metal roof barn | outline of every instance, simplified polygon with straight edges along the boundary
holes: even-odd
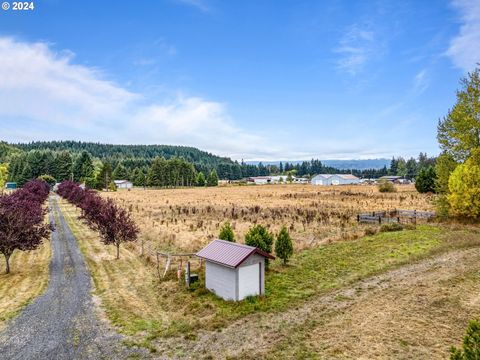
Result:
[[[353,175],[349,174],[318,174],[311,179],[311,185],[339,185],[358,184],[360,181],[360,179]]]
[[[197,253],[197,256],[206,260],[205,279],[205,287],[219,296],[226,300],[232,300],[237,301],[242,300],[248,296],[254,296],[264,294],[265,290],[265,258],[274,259],[273,256],[255,247],[235,243],[217,239],[213,241]]]

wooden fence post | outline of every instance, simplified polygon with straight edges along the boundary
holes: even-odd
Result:
[[[156,252],[156,256],[157,268],[157,273],[160,280],[160,269],[159,258],[159,254],[160,253]]]

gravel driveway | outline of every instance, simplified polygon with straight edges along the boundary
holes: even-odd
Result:
[[[50,267],[50,278],[48,287],[45,293],[37,298],[25,308],[23,312],[9,324],[6,330],[0,333],[0,359],[110,359],[145,358],[149,355],[142,350],[129,348],[122,345],[122,336],[109,329],[107,325],[97,318],[91,295],[91,278],[74,236],[68,226],[59,208],[55,197],[51,196],[49,200],[50,212],[50,220],[54,222],[54,211],[58,214],[51,242],[53,252]]]

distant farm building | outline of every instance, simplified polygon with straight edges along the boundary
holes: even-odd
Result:
[[[263,176],[253,177],[247,178],[247,182],[253,183],[258,185],[271,184],[288,183],[288,179],[289,179],[288,175],[274,175],[270,176]],[[302,183],[301,181],[297,181],[298,178],[294,177],[296,176],[291,176],[290,179],[292,183]],[[307,181],[308,183],[308,178]]]
[[[117,189],[129,189],[133,188],[133,183],[127,180],[114,180],[115,186],[116,184]]]
[[[294,177],[293,181],[294,183],[303,184],[307,184],[311,181],[307,178],[298,178]]]
[[[206,261],[205,276],[205,284],[206,288],[225,300],[232,300],[237,301],[242,300],[248,296],[254,296],[264,294],[265,290],[265,258],[275,259],[273,256],[257,248],[241,244],[220,240],[213,240],[211,243],[197,253],[196,255]]]
[[[270,176],[259,176],[257,177],[251,177],[247,179],[247,182],[253,183],[257,185],[261,185],[268,184],[272,183],[272,180]]]
[[[379,178],[379,181],[389,181],[395,183],[400,183],[402,179],[402,177],[400,176],[383,176]]]
[[[5,189],[16,189],[17,187],[17,183],[15,182],[6,182],[5,185]]]
[[[360,183],[360,179],[353,175],[349,174],[318,174],[311,179],[311,185],[341,185],[356,184]]]

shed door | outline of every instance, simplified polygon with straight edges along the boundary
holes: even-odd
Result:
[[[253,295],[260,295],[260,263],[242,267],[239,268],[239,300],[241,300],[248,296]]]

